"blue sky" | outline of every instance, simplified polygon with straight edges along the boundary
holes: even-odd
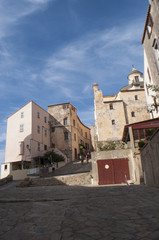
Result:
[[[141,41],[144,26],[148,5],[148,0],[116,0],[112,1],[106,0],[16,0],[0,0],[0,7],[0,98],[0,162],[4,162],[4,158],[6,131],[7,117],[31,100],[34,101],[46,110],[48,105],[66,102],[71,102],[78,110],[78,114],[82,122],[88,126],[94,123],[94,113],[92,84],[97,82],[104,95],[116,94],[122,87],[128,84],[127,77],[132,68],[132,64],[139,70],[143,72],[143,53]]]

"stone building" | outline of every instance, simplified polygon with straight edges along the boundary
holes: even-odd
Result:
[[[150,114],[151,118],[158,117],[159,113],[157,105],[157,99],[151,96],[156,96],[156,93],[147,86],[152,85],[158,85],[159,87],[159,1],[157,0],[149,0],[150,4],[148,8],[143,35],[142,40],[143,47],[144,51],[144,71],[145,89],[147,101],[148,105],[150,106],[154,105],[153,107],[153,111],[150,111]]]
[[[77,160],[80,153],[85,154],[91,151],[91,142],[90,129],[83,124],[80,120],[77,114],[77,110],[72,104],[68,103],[64,103],[62,104],[52,105],[48,106],[48,111],[51,116],[51,121],[50,123],[52,127],[51,128],[51,141],[52,147],[56,147],[66,155],[68,159],[68,161],[72,161]]]
[[[144,87],[144,80],[142,76],[142,73],[137,70],[134,67],[128,76],[129,84],[121,89],[117,94],[109,96],[103,96],[102,90],[98,90],[98,84],[93,84],[94,97],[95,113],[95,123],[97,139],[98,144],[103,144],[106,142],[113,141],[120,142],[122,138],[123,130],[125,125],[139,121],[149,119],[149,115],[147,111],[147,106]]]

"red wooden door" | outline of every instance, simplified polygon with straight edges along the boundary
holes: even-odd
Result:
[[[128,163],[128,159],[126,158],[124,159],[115,159],[99,160],[97,161],[98,167],[98,180],[99,185],[112,184],[116,184],[125,183],[125,176],[127,180],[130,179]]]
[[[115,176],[115,182],[116,184],[125,183],[126,178],[128,180],[130,179],[129,170],[128,163],[128,159],[126,158],[122,158],[124,159],[113,159],[113,163]]]
[[[105,160],[99,160],[97,161],[98,167],[98,175],[99,185],[109,184],[113,184],[115,183],[114,174],[113,162],[112,159],[109,159]]]

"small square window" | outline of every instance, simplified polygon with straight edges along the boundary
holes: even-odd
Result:
[[[135,95],[135,100],[138,100],[138,95]]]
[[[64,132],[64,140],[68,140],[68,132]]]
[[[110,104],[109,106],[111,111],[113,108],[113,104]]]
[[[66,103],[64,106],[63,104],[63,109],[65,109],[69,108],[69,107]]]
[[[115,125],[115,120],[112,120],[112,125]]]
[[[131,112],[131,116],[134,117],[135,117],[135,112]]]
[[[47,148],[47,145],[44,145],[44,149],[46,152]]]
[[[45,129],[45,136],[47,136],[47,129]]]
[[[22,123],[20,126],[20,132],[24,132],[24,125]]]
[[[51,130],[51,132],[55,132],[55,127],[52,127]]]
[[[9,166],[5,165],[4,168],[4,170],[7,170],[7,167]]]
[[[67,126],[67,118],[64,118],[64,122],[63,120],[65,126],[66,124]]]
[[[135,82],[139,82],[139,76],[135,76]]]
[[[38,151],[40,151],[40,142],[38,142]]]
[[[24,116],[24,112],[21,112],[21,118],[25,117]]]
[[[74,141],[76,141],[76,134],[74,134]]]
[[[38,124],[37,128],[37,132],[40,133],[40,126]]]

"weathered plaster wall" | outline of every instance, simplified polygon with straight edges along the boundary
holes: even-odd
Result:
[[[141,90],[135,89],[137,90],[133,89],[135,90],[124,91],[126,92],[120,92],[120,100],[121,98],[124,102],[126,117],[127,122],[126,123],[128,124],[140,121],[149,119],[150,117],[148,112],[147,111],[147,106],[146,97],[144,89],[139,89]],[[132,117],[132,112],[136,113],[134,117]],[[135,96],[139,97],[137,98],[139,99],[135,100]]]
[[[95,116],[95,124],[98,138],[97,141],[114,141],[121,140],[122,138],[123,131],[125,124],[133,123],[139,121],[146,120],[150,118],[149,114],[147,111],[147,105],[145,93],[144,89],[140,87],[140,82],[139,84],[135,83],[133,87],[132,84],[128,86],[128,90],[122,90],[116,95],[111,96],[114,100],[114,96],[116,96],[116,100],[107,101],[107,98],[103,95],[101,90],[98,90],[98,85],[96,84],[93,85],[94,94]],[[143,83],[143,78],[140,77],[140,79]],[[110,96],[107,97],[110,100]]]
[[[150,140],[142,150],[141,148],[141,156],[143,168],[145,175],[145,180],[146,184],[151,186],[155,186],[159,187],[159,129],[151,138]]]

